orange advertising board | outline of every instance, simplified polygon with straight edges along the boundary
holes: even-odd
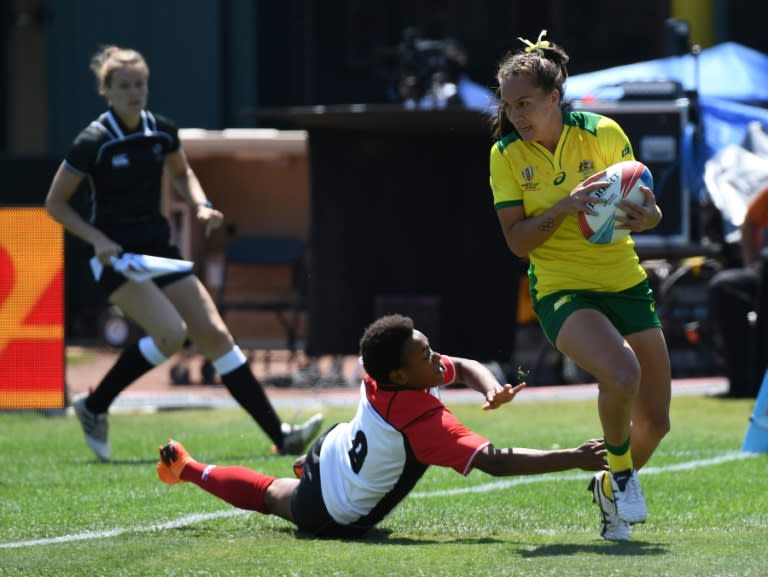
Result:
[[[0,207],[0,409],[47,409],[62,408],[65,402],[64,285],[64,237],[62,227],[48,215],[43,207]]]

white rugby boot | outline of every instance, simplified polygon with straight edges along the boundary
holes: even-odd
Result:
[[[648,516],[646,503],[644,495],[640,485],[636,469],[631,469],[630,471],[612,475],[612,485],[613,493],[619,517],[628,523],[633,524],[645,522]],[[625,479],[616,480],[618,476],[623,476],[627,475]]]
[[[602,519],[600,533],[604,539],[614,541],[625,541],[631,538],[631,525],[619,517],[615,501],[607,496],[603,489],[603,477],[611,474],[606,471],[601,471],[596,473],[590,482],[588,489],[592,492],[593,500],[600,508]]]
[[[72,404],[75,413],[80,422],[85,438],[87,444],[100,460],[105,461],[110,461],[112,453],[108,439],[108,424],[107,413],[95,413],[89,410],[85,404],[88,394],[86,393],[75,398]]]

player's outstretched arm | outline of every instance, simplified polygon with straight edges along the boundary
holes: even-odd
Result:
[[[495,376],[489,369],[479,362],[470,359],[451,357],[457,369],[457,375],[456,380],[481,393],[485,398],[485,402],[482,406],[483,410],[495,409],[513,399],[526,385],[522,383],[516,386],[508,384],[501,385]]]
[[[561,471],[572,469],[581,469],[590,471],[607,470],[605,443],[600,439],[591,439],[576,447],[567,449],[547,451],[523,448],[508,448],[498,449],[491,444],[475,456],[472,465],[475,468],[494,476],[506,476],[538,474]]]

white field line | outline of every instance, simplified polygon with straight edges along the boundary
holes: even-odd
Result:
[[[134,527],[118,528],[101,531],[89,531],[56,537],[0,543],[0,549],[7,549],[49,545],[80,541],[104,539],[130,533],[145,533],[180,528],[212,520],[250,514],[248,510],[230,509],[216,512],[192,514],[166,523]],[[486,484],[436,491],[411,493],[408,498],[422,498],[448,496],[473,493],[480,493],[504,489],[518,485],[569,480],[588,480],[593,474],[587,473],[559,475],[539,475],[513,478]],[[745,459],[758,456],[750,453],[730,452],[713,458],[690,461],[656,467],[647,467],[642,469],[642,476],[655,475],[718,465],[732,461]]]
[[[593,473],[581,472],[574,473],[551,475],[537,475],[509,478],[489,483],[458,488],[426,492],[413,492],[408,496],[416,498],[438,497],[474,493],[481,493],[508,488],[514,486],[546,482],[554,482],[566,480],[587,480],[592,478]],[[641,477],[694,469],[702,467],[718,465],[736,460],[741,460],[757,456],[753,453],[731,452],[708,459],[690,461],[655,467],[644,467],[641,471]]]
[[[209,513],[199,513],[186,516],[170,522],[154,525],[135,527],[119,528],[101,531],[90,531],[50,538],[44,538],[4,543],[0,543],[0,549],[28,547],[40,545],[47,545],[81,541],[102,539],[119,536],[128,533],[138,533],[159,531],[184,527],[211,520],[242,515],[249,513],[249,511],[234,509]]]

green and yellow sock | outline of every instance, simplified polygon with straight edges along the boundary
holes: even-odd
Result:
[[[607,452],[607,459],[610,471],[612,475],[618,473],[632,470],[633,465],[630,448],[630,437],[620,446],[613,446],[606,442],[605,445]],[[613,498],[613,493],[610,475],[603,475],[603,490],[608,498]]]

